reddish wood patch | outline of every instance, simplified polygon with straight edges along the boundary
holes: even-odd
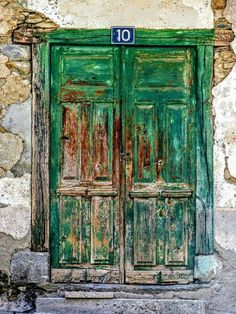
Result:
[[[63,111],[63,145],[64,149],[63,154],[63,177],[66,178],[75,178],[77,175],[77,171],[78,149],[78,119],[77,108],[73,108],[65,107]]]

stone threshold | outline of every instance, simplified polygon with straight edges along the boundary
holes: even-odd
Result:
[[[128,299],[132,298],[136,299],[140,298],[149,299],[161,299],[165,298],[172,299],[190,299],[201,300],[199,299],[208,300],[212,293],[212,285],[208,284],[201,284],[177,285],[136,285],[114,284],[64,284],[47,283],[43,284],[38,284],[37,287],[41,291],[40,296],[53,297],[70,298],[67,296],[75,296],[80,294],[85,296],[90,294],[95,296],[100,294],[100,297],[96,298],[101,298],[105,299],[105,297],[101,297],[105,295],[115,299],[123,298]]]
[[[161,299],[163,300],[141,298],[137,299],[126,299],[122,298],[116,299],[77,299],[55,298],[46,297],[48,298],[39,297],[36,301],[36,313],[47,314],[65,314],[78,314],[109,314],[113,313],[120,314],[129,314],[148,313],[152,314],[156,313],[161,314],[206,314],[206,303],[198,300],[181,300]]]

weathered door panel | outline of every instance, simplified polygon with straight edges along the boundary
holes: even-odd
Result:
[[[135,198],[133,207],[134,215],[134,266],[156,265],[156,241],[155,237],[156,223],[156,200],[153,198],[147,199],[143,199]]]
[[[194,48],[174,47],[157,47],[147,48],[135,47],[83,46],[53,45],[51,54],[51,143],[50,186],[51,200],[50,229],[52,268],[52,281],[112,283],[117,282],[156,284],[161,283],[190,282],[192,273],[194,251],[195,179],[195,113],[196,107],[194,77],[195,52]]]
[[[163,48],[128,48],[123,50],[123,94],[125,107],[123,116],[125,120],[124,143],[124,167],[126,182],[125,202],[126,206],[125,211],[126,226],[125,239],[125,248],[126,258],[125,263],[126,283],[133,283],[188,282],[191,278],[191,271],[193,264],[194,232],[194,215],[195,209],[193,205],[195,180],[195,126],[194,122],[195,116],[194,66],[195,58],[194,48],[171,47]]]
[[[51,224],[50,233],[53,271],[52,276],[54,281],[74,280],[92,282],[122,282],[120,238],[122,237],[120,218],[120,139],[120,93],[119,88],[120,56],[119,49],[110,47],[90,47],[64,46],[54,45],[52,49],[51,57],[52,61],[51,136]],[[70,273],[64,269],[78,269]]]

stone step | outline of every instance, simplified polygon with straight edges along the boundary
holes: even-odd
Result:
[[[156,299],[152,298],[148,299],[141,299],[114,298],[112,299],[108,298],[104,299],[98,298],[75,298],[45,297],[38,297],[36,301],[36,313],[41,314],[82,314],[113,314],[111,313],[120,314],[150,314],[201,314],[206,314],[206,306],[203,301],[193,300],[182,300],[160,299]]]

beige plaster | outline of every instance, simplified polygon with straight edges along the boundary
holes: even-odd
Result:
[[[25,174],[24,176],[17,178],[12,178],[6,177],[1,179],[0,182],[0,232],[10,235],[15,239],[21,239],[26,236],[30,229],[31,211],[30,198],[30,174]]]
[[[118,0],[114,1],[110,0],[47,0],[20,0],[21,3],[26,5],[30,9],[38,11],[45,14],[61,26],[65,28],[109,28],[114,25],[131,25],[136,27],[161,29],[166,28],[213,28],[213,16],[210,0],[177,0],[173,1],[169,0]]]

